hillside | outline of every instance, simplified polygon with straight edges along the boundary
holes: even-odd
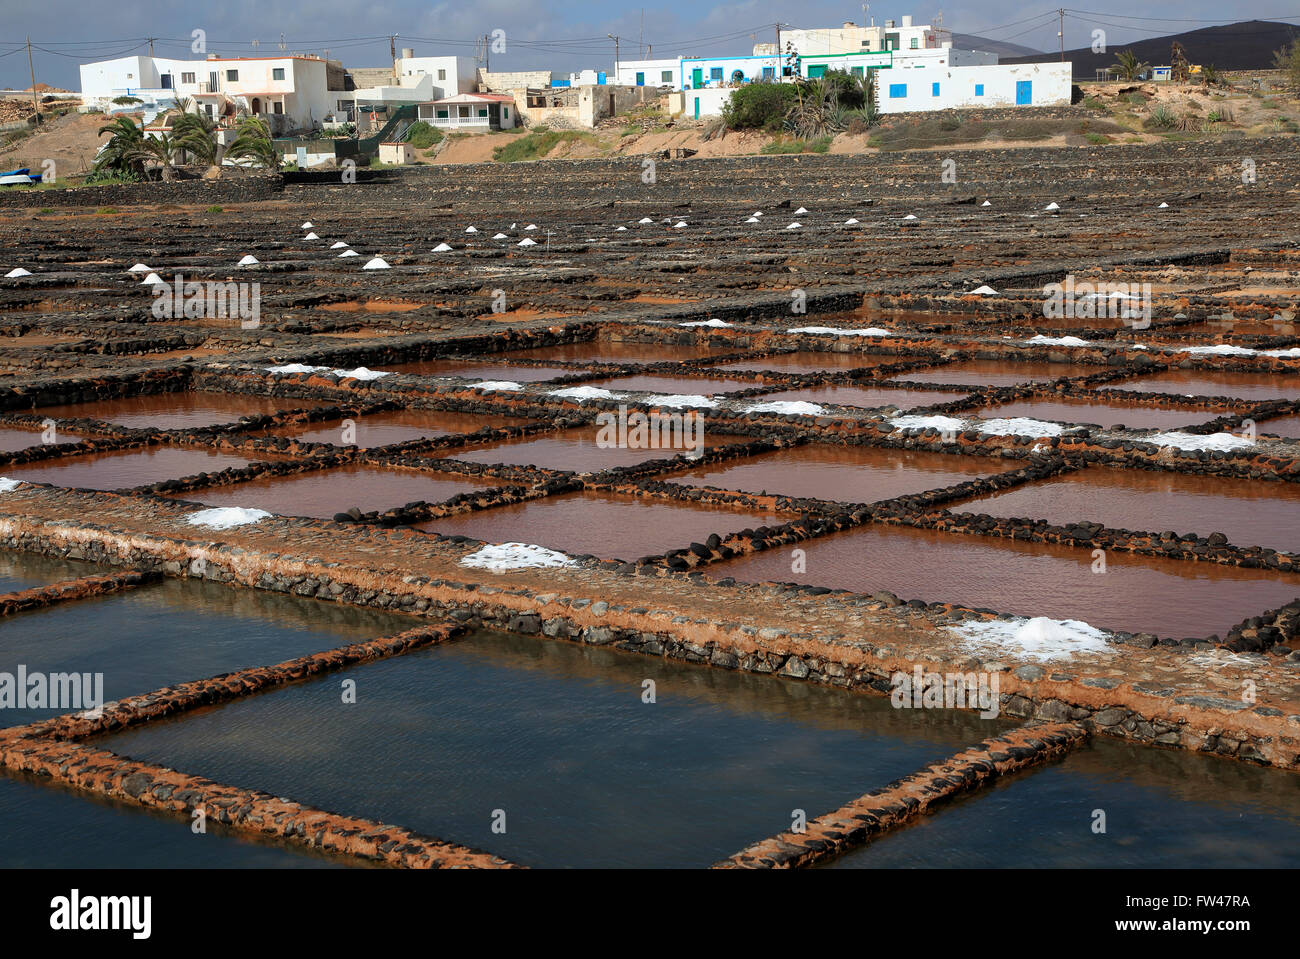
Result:
[[[986,38],[980,36],[955,32],[951,34],[954,48],[988,52],[996,54],[1003,59],[1014,57],[1031,57],[1044,56],[1039,50],[1019,44]]]
[[[1089,47],[1067,50],[1064,58],[1073,64],[1073,75],[1076,80],[1092,80],[1096,75],[1095,70],[1111,66],[1120,50],[1131,50],[1143,61],[1156,65],[1169,65],[1171,45],[1174,40],[1182,45],[1190,62],[1196,64],[1211,64],[1221,70],[1246,70],[1272,68],[1274,60],[1274,52],[1300,36],[1300,26],[1278,22],[1253,20],[1125,43],[1111,43],[1106,54],[1094,54]],[[1023,63],[1055,61],[1061,57],[1059,53],[1002,57],[1002,63]]]

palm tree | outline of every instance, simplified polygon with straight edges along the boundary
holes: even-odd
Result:
[[[1200,73],[1201,83],[1206,87],[1222,85],[1223,79],[1216,67],[1212,64],[1203,65]]]
[[[1143,73],[1150,65],[1139,60],[1132,50],[1124,50],[1117,55],[1116,63],[1112,65],[1110,69],[1117,71],[1123,80],[1128,81],[1136,80],[1139,74]]]
[[[143,172],[143,158],[140,153],[140,145],[144,137],[143,133],[131,118],[119,115],[114,121],[99,128],[98,135],[110,133],[111,137],[96,157],[93,167],[96,173],[110,172],[120,176],[137,177]]]
[[[161,177],[164,182],[171,182],[175,180],[175,166],[182,148],[176,138],[163,131],[156,136],[143,136],[136,149],[141,159],[146,162],[153,162],[159,166]]]
[[[219,165],[221,149],[216,137],[217,124],[214,120],[199,112],[183,112],[175,120],[172,127],[174,136],[179,146],[199,162],[209,166]]]
[[[282,157],[272,140],[268,124],[264,118],[257,116],[245,116],[240,119],[237,126],[235,139],[227,146],[226,155],[232,159],[249,161],[252,165],[262,167],[277,172],[281,165]]]

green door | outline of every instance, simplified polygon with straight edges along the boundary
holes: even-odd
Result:
[[[810,65],[809,67],[808,74],[809,78],[817,78],[824,77],[827,69],[826,65],[822,64],[820,65]]]
[[[703,85],[703,68],[695,68],[692,72],[692,87],[699,90]]]
[[[699,120],[700,114],[700,98],[695,96],[694,101],[694,118]]]

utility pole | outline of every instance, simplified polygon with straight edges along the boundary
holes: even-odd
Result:
[[[395,39],[395,35],[390,35],[390,59],[392,66],[392,75],[396,84],[398,78],[397,73]]]
[[[781,68],[782,64],[780,33],[781,24],[778,21],[774,26],[776,43],[775,49],[774,72],[774,82],[782,82],[783,72]]]
[[[150,57],[154,57],[154,42],[155,38],[148,38],[149,49],[149,53]]]
[[[614,64],[615,68],[614,72],[615,76],[615,81],[616,83],[619,71],[619,37],[611,34],[606,35],[615,42],[615,59]]]
[[[34,122],[38,127],[41,121],[36,88],[36,82],[34,72],[34,64],[30,39],[29,35],[26,39],[29,59],[29,69],[31,78],[32,101],[34,113]]]
[[[491,43],[489,35],[485,35],[483,39],[484,45],[484,56],[485,72],[490,72],[490,55]]]
[[[1059,22],[1058,36],[1060,45],[1060,56],[1061,62],[1064,62],[1064,49],[1063,30],[1064,8],[1058,10]]]

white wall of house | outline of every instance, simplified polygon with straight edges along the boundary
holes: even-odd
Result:
[[[888,20],[882,25],[859,26],[847,20],[838,28],[782,29],[779,36],[782,50],[791,49],[799,55],[831,54],[892,49],[900,51],[921,49],[940,45],[942,41],[930,25],[913,24],[912,16],[903,16],[899,22]]]
[[[270,118],[278,113],[288,118],[282,123],[305,128],[315,127],[330,109],[326,78],[326,61],[314,57],[214,58],[191,60],[142,56],[135,56],[81,65],[82,101],[112,111],[114,98],[129,95],[162,107],[182,98],[192,98],[201,109],[211,107],[214,114],[223,115],[227,103]]]
[[[740,56],[738,57],[682,58],[680,70],[680,85],[682,89],[702,89],[734,86],[734,78],[738,72],[741,76],[741,82],[749,82],[763,78],[765,69],[771,71],[770,77],[780,78],[782,64],[780,58],[772,56]]]
[[[1072,88],[1070,63],[1040,63],[881,70],[877,75],[877,102],[882,113],[895,113],[977,107],[1040,106],[1070,105]]]
[[[666,86],[676,88],[681,87],[680,59],[651,59],[619,61],[615,82],[620,85],[661,87]]]
[[[457,56],[435,56],[398,58],[395,63],[398,76],[402,78],[428,75],[432,88],[431,99],[440,99],[458,94],[475,92],[478,80],[478,67],[474,58]]]

